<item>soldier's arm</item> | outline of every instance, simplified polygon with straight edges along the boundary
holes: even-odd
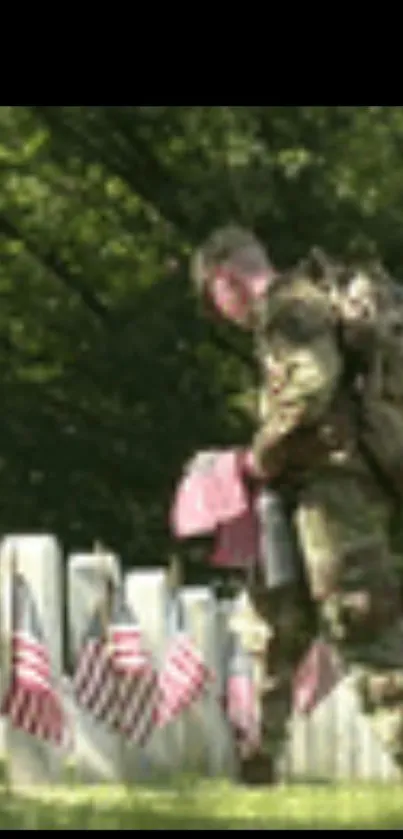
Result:
[[[280,473],[290,455],[290,448],[304,445],[304,433],[315,426],[328,409],[338,385],[341,372],[341,359],[333,333],[329,330],[321,333],[304,342],[291,343],[280,353],[276,371],[271,376],[268,370],[267,401],[266,416],[253,441],[253,451],[257,469],[272,476]],[[270,347],[268,346],[268,360],[270,356]]]

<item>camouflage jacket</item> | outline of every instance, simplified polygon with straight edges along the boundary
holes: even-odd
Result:
[[[366,467],[358,450],[355,421],[348,394],[344,385],[344,359],[339,344],[336,319],[327,294],[306,274],[296,271],[290,275],[280,278],[271,290],[267,304],[261,313],[258,331],[258,356],[262,370],[262,392],[260,426],[254,438],[253,449],[257,465],[271,477],[282,475],[286,481],[293,477],[300,478],[313,469],[331,467],[365,471]]]
[[[353,271],[339,298],[339,319],[345,363],[355,370],[355,378],[350,378],[349,386],[353,388],[359,410],[359,434],[361,442],[383,480],[395,497],[401,499],[403,491],[403,297],[399,284],[378,270],[362,270]]]

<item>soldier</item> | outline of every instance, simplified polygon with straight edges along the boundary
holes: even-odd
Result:
[[[272,775],[274,759],[284,738],[284,726],[290,712],[290,682],[293,670],[309,638],[311,616],[306,588],[297,568],[293,579],[284,575],[281,584],[269,589],[264,569],[256,565],[247,576],[247,595],[239,599],[230,629],[242,636],[243,647],[252,655],[256,686],[259,692],[259,714],[263,731],[261,750],[242,760],[242,776],[248,780],[268,780]],[[242,328],[252,332],[257,341],[262,314],[261,310],[269,287],[275,280],[276,275],[263,248],[253,235],[236,227],[218,231],[196,255],[193,262],[193,277],[198,292],[203,298],[209,309]],[[265,410],[266,394],[263,387],[259,399],[254,402],[260,413]],[[249,478],[261,479],[261,475],[254,468],[251,476],[250,463],[245,465]],[[278,497],[272,497],[277,514],[281,512]],[[270,469],[271,478],[275,473],[274,457]],[[264,706],[270,704],[270,713],[264,714]]]
[[[317,255],[283,275],[275,274],[258,241],[245,231],[230,228],[216,232],[200,250],[194,264],[198,289],[221,315],[255,332],[262,375],[262,417],[253,441],[254,467],[257,474],[266,475],[271,485],[277,486],[289,503],[311,595],[322,633],[337,647],[363,695],[375,728],[381,739],[396,759],[403,760],[403,638],[399,587],[388,537],[391,502],[362,446],[357,411],[357,372],[351,373],[344,347],[338,295],[342,272],[338,266],[320,265]],[[287,713],[286,691],[289,674],[303,643],[295,643],[299,617],[296,584],[289,586],[282,610],[278,615],[279,597],[271,604],[269,593],[257,585],[251,592],[253,605],[267,622],[266,678],[261,679],[261,709],[266,724],[265,746],[272,757],[277,747],[270,719],[278,733]],[[272,692],[269,666],[277,668],[278,693]]]

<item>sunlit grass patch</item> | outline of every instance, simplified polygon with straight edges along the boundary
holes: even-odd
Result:
[[[168,787],[81,786],[25,789],[11,794],[3,790],[0,800],[0,822],[2,829],[175,829],[227,829],[258,828],[267,829],[286,828],[395,829],[403,827],[403,789],[399,786],[367,785],[304,786],[300,785],[247,789],[219,780],[201,781],[184,777]]]

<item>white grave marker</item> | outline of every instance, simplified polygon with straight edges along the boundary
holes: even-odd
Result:
[[[144,634],[145,643],[152,654],[155,665],[159,670],[162,663],[167,641],[166,605],[167,601],[167,584],[165,570],[152,568],[133,571],[128,573],[125,578],[125,591],[128,604],[134,611]],[[147,780],[171,773],[175,770],[176,758],[175,741],[168,727],[163,729],[154,731],[145,746],[141,748],[131,744],[126,744],[125,772],[128,781]]]
[[[119,586],[121,578],[120,564],[117,555],[97,551],[91,554],[79,553],[70,555],[68,562],[68,631],[71,668],[76,665],[78,653],[94,611],[106,595],[107,579]],[[76,704],[70,681],[65,679],[64,690],[67,710],[72,720],[74,761],[77,780],[96,783],[105,782],[120,782],[123,777],[123,739],[121,735],[110,730],[107,725],[95,720],[90,713]]]
[[[400,769],[383,747],[372,727],[370,718],[362,711],[358,694],[347,675],[309,715],[294,714],[290,721],[288,739],[279,764],[279,773],[282,778],[303,781],[330,781],[351,780],[393,781],[401,780],[402,774]]]
[[[61,686],[62,640],[62,555],[57,541],[52,535],[9,535],[3,539],[0,548],[0,562],[1,576],[0,589],[2,593],[1,626],[1,636],[9,645],[12,629],[11,567],[24,577],[35,603],[45,643],[49,652],[51,665],[51,673],[56,687],[60,690]],[[5,729],[10,781],[16,785],[56,782],[61,779],[62,765],[62,755],[60,750],[12,727],[7,720],[3,724]],[[2,695],[10,674],[9,670],[1,685]]]

